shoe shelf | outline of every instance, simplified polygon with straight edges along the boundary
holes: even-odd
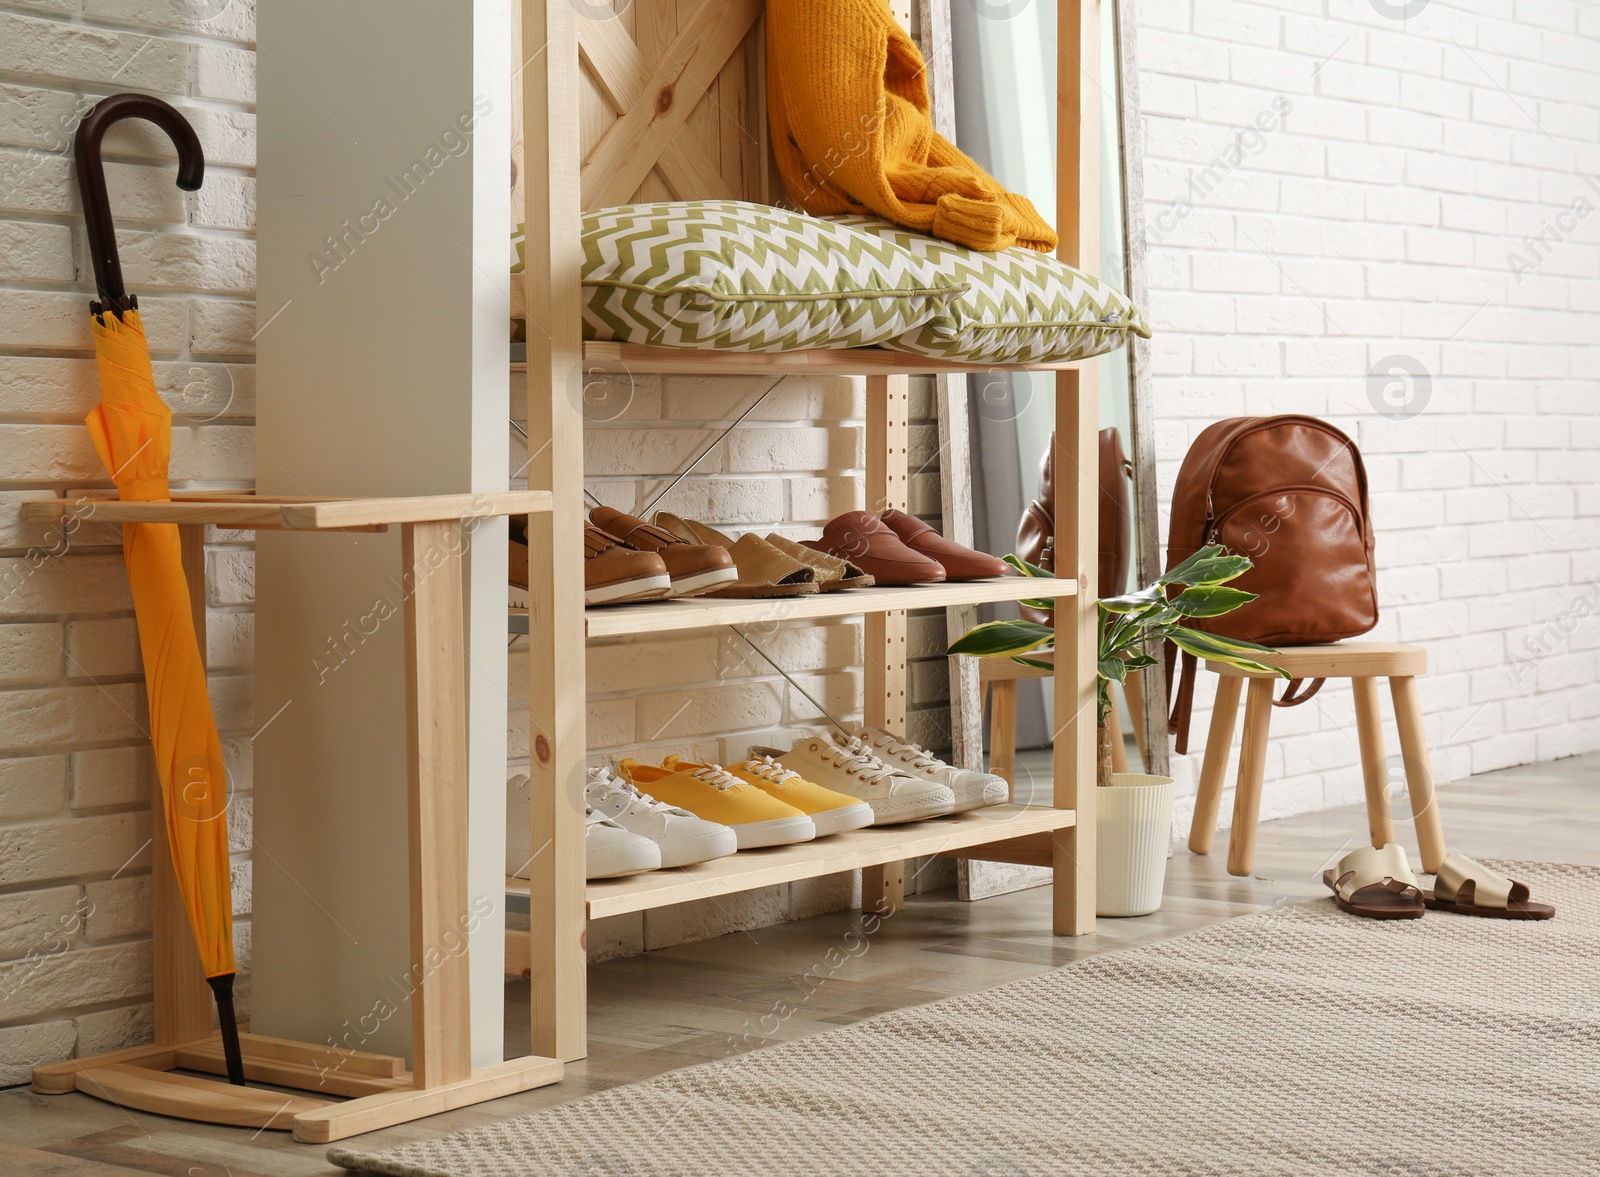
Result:
[[[746,851],[691,867],[659,870],[624,878],[589,882],[586,887],[587,916],[595,920],[846,871],[877,866],[926,855],[969,856],[962,852],[977,849],[987,856],[995,845],[1015,844],[1015,854],[1032,859],[1040,854],[1039,845],[1053,831],[1074,826],[1077,817],[1072,810],[1006,804],[903,825],[871,827],[788,846]],[[505,889],[509,895],[529,895],[528,881],[507,876]],[[1048,846],[1043,846],[1042,855],[1048,861]]]
[[[590,374],[653,375],[825,375],[838,376],[884,374],[920,375],[963,374],[975,370],[972,361],[951,361],[874,347],[842,349],[813,349],[772,353],[746,353],[659,347],[637,344],[589,341],[583,344],[584,371]],[[1057,363],[984,365],[981,371],[1063,371],[1081,366],[1083,360]],[[526,362],[511,362],[512,372],[526,371]]]
[[[880,913],[903,907],[907,859],[940,854],[1049,865],[1055,870],[1049,928],[1059,936],[1091,933],[1095,924],[1094,656],[1095,604],[1085,586],[1097,563],[1098,363],[975,366],[873,348],[754,354],[582,341],[582,237],[573,231],[586,209],[655,198],[654,168],[676,199],[718,197],[774,203],[761,72],[764,38],[714,18],[725,9],[756,18],[760,4],[674,1],[668,9],[709,13],[726,44],[680,32],[681,44],[634,43],[641,65],[618,66],[630,35],[612,23],[576,20],[567,2],[522,2],[521,129],[525,269],[520,300],[530,327],[523,362],[508,361],[525,379],[528,485],[552,491],[552,513],[529,523],[529,609],[511,613],[507,627],[528,637],[531,880],[507,879],[507,892],[526,899],[529,931],[507,934],[507,972],[528,976],[532,1045],[540,1055],[569,1060],[586,1054],[586,921],[859,869],[863,908]],[[1058,597],[1053,730],[1056,734],[1050,807],[1000,807],[912,824],[863,830],[619,880],[585,880],[583,807],[569,784],[583,779],[589,754],[585,641],[784,621],[862,616],[861,696],[851,716],[867,727],[903,733],[908,719],[908,615],[912,610],[1014,601]],[[581,538],[586,515],[582,378],[592,375],[824,375],[865,377],[862,508],[907,510],[910,487],[909,377],[1026,370],[1053,371],[1057,469],[1056,500],[1058,580],[1024,578],[837,591],[794,598],[669,600],[585,608]],[[1057,222],[1063,259],[1092,268],[1099,255],[1099,6],[1058,1]],[[728,172],[719,183],[684,165],[681,145],[707,128]],[[910,0],[890,0],[898,20],[909,24]],[[608,128],[587,150],[582,137],[591,125]],[[704,95],[703,78],[718,79],[716,101]],[[694,53],[715,58],[685,68]]]
[[[938,608],[1014,601],[1031,598],[1057,598],[1076,595],[1077,582],[1066,579],[1008,577],[957,583],[854,589],[792,597],[756,599],[714,599],[705,597],[596,607],[585,610],[585,637],[594,638],[652,634],[714,627],[831,618],[923,608]],[[510,610],[509,633],[528,634],[529,620],[526,609]]]

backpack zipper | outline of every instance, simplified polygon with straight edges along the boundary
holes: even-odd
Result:
[[[1276,498],[1291,494],[1310,495],[1329,498],[1343,505],[1359,523],[1361,518],[1360,512],[1354,502],[1344,495],[1321,487],[1303,486],[1289,486],[1258,494],[1233,505],[1218,518],[1210,523],[1209,534],[1212,538],[1207,542],[1214,543],[1222,524],[1247,507],[1264,499]],[[1365,535],[1364,529],[1358,526],[1358,531]],[[1208,507],[1208,521],[1210,516]]]

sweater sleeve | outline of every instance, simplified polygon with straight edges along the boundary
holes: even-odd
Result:
[[[869,210],[914,229],[981,250],[1005,249],[1017,244],[1053,250],[1056,237],[1024,198],[1008,194],[991,176],[932,129],[923,59],[882,0],[767,0],[768,105],[775,155],[787,192],[798,207],[816,215]]]

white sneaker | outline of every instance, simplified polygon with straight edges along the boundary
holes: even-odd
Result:
[[[869,803],[874,813],[873,825],[896,824],[953,813],[956,800],[951,790],[935,782],[911,776],[880,760],[865,742],[856,737],[842,742],[830,735],[821,735],[803,740],[787,751],[752,747],[752,756],[771,755],[806,779],[824,787]]]
[[[857,736],[883,760],[905,774],[942,785],[953,792],[955,800],[954,813],[1005,803],[1009,790],[1004,779],[995,775],[959,768],[946,763],[918,745],[900,740],[881,730],[864,730]]]
[[[587,879],[611,878],[655,870],[663,864],[660,849],[647,837],[627,830],[586,805],[585,859]],[[507,781],[506,875],[529,879],[533,854],[531,847],[531,802],[530,777],[519,775]]]
[[[626,830],[647,837],[658,846],[662,867],[682,867],[730,855],[738,849],[737,833],[728,826],[704,820],[684,810],[643,795],[630,784],[618,778],[607,767],[593,767],[588,770],[586,797],[589,806]]]
[[[646,836],[626,829],[591,807],[586,806],[586,829],[585,844],[586,878],[592,880],[618,877],[651,871],[662,866],[662,851],[653,840]]]

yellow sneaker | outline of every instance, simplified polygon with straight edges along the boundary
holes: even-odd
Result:
[[[618,767],[619,774],[642,792],[669,805],[679,807],[707,821],[731,827],[736,833],[738,850],[790,844],[814,839],[817,831],[812,818],[796,808],[735,777],[719,766],[689,762],[669,755],[659,767],[624,758]]]
[[[870,804],[806,780],[769,755],[759,755],[739,764],[731,765],[726,771],[811,817],[819,837],[870,826],[875,818]]]

